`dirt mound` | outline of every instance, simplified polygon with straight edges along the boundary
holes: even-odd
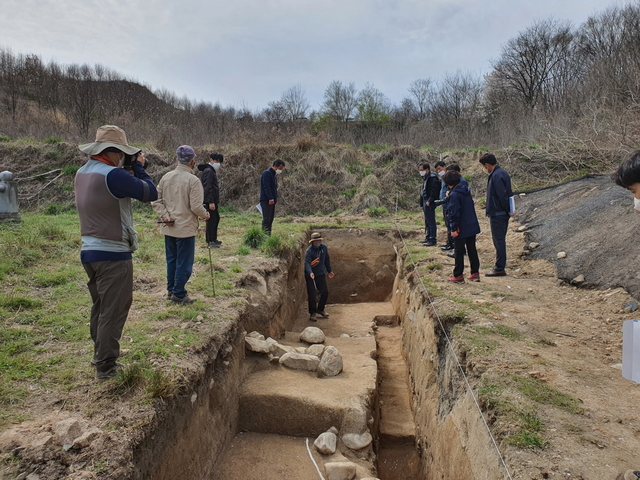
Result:
[[[549,260],[556,265],[559,278],[570,282],[582,275],[585,280],[573,282],[585,286],[601,288],[622,287],[636,299],[640,298],[640,280],[629,262],[640,254],[640,245],[633,243],[640,218],[633,208],[633,196],[627,191],[614,184],[608,174],[587,177],[530,193],[517,199],[518,221],[527,226],[528,258]],[[566,252],[566,257],[558,258],[560,252]]]

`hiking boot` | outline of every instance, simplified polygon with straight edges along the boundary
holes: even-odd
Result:
[[[448,278],[448,282],[453,283],[463,283],[465,282],[464,275],[461,275],[457,276],[453,276]]]
[[[319,314],[317,315],[319,315],[323,318],[329,318],[329,314],[325,313],[327,312],[322,311],[317,313]]]
[[[210,248],[220,248],[220,244],[219,244],[214,241],[210,242],[208,244],[209,249]]]
[[[493,269],[485,273],[485,276],[490,277],[506,276],[507,275],[505,270],[499,270]]]
[[[640,471],[629,470],[625,472],[624,476],[624,480],[639,480],[640,478]]]
[[[176,296],[177,295],[173,295],[170,299],[171,302],[178,304],[192,304],[197,300],[191,298],[187,295],[181,298]]]
[[[311,315],[310,313],[309,321],[316,322],[317,320],[317,318],[316,313],[312,313]]]
[[[475,272],[477,273],[472,273],[467,279],[467,280],[475,282],[480,282],[480,276],[479,272]]]
[[[102,382],[110,379],[115,377],[119,371],[125,367],[120,363],[116,363],[106,367],[104,366],[96,367],[96,381]]]

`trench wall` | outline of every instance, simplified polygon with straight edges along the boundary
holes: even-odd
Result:
[[[416,445],[422,460],[425,477],[431,480],[471,478],[478,480],[493,480],[505,478],[505,472],[488,433],[440,326],[411,264],[407,264],[402,256],[397,257],[397,274],[393,288],[392,305],[401,322],[404,350],[409,371],[416,433]],[[460,362],[466,371],[465,352],[456,351]],[[448,334],[454,325],[445,325]]]

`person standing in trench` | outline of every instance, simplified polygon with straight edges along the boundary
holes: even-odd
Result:
[[[308,305],[310,317],[309,321],[317,321],[317,314],[324,318],[330,317],[325,311],[325,307],[328,299],[328,287],[326,277],[333,278],[334,274],[331,267],[327,246],[322,243],[323,239],[320,233],[313,232],[309,241],[310,246],[306,250],[304,267],[308,298]],[[320,293],[320,298],[318,303],[316,303],[316,288]]]

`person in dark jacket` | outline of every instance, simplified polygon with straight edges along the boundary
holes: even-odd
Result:
[[[444,222],[447,229],[447,242],[439,247],[444,251],[449,251],[454,249],[453,238],[451,237],[451,233],[448,227],[449,223],[447,219],[447,215],[446,204],[448,188],[444,182],[444,178],[447,168],[445,161],[437,161],[434,166],[436,172],[440,180],[441,184],[439,198],[436,202],[437,205],[442,205]]]
[[[319,233],[313,232],[309,241],[310,245],[306,250],[304,263],[305,275],[308,297],[308,305],[310,317],[310,321],[316,321],[317,315],[327,319],[330,316],[325,312],[325,308],[328,297],[328,287],[326,277],[333,278],[334,274],[331,267],[327,246],[322,243],[323,239]],[[318,304],[316,304],[316,288],[320,293],[320,299]]]
[[[470,275],[467,280],[474,281],[480,281],[479,267],[480,263],[476,247],[476,235],[480,233],[480,228],[470,190],[467,185],[461,183],[461,175],[457,172],[452,170],[445,173],[444,180],[449,189],[447,210],[449,225],[454,242],[455,254],[455,263],[453,275],[447,280],[454,283],[464,283],[464,261],[465,249],[470,262]]]
[[[139,148],[128,145],[125,132],[117,126],[105,125],[97,129],[95,142],[81,145],[78,149],[89,156],[87,163],[78,170],[74,180],[76,205],[79,217],[82,244],[80,253],[81,261],[89,279],[87,285],[93,302],[90,317],[90,333],[94,346],[92,363],[96,368],[96,380],[101,381],[113,378],[122,367],[117,361],[120,354],[120,340],[133,298],[133,271],[132,254],[138,247],[137,233],[133,223],[132,198],[145,202],[155,201],[158,196],[156,187],[150,176],[146,173],[144,155]],[[130,156],[127,162],[126,155]]]
[[[510,217],[516,214],[511,207],[511,198],[513,194],[511,186],[511,180],[509,174],[497,164],[496,157],[490,153],[483,154],[479,160],[489,175],[486,196],[486,214],[490,221],[493,243],[496,250],[496,260],[494,268],[485,274],[490,277],[506,275],[506,236]]]
[[[267,235],[271,235],[272,224],[275,216],[275,207],[278,197],[276,176],[282,173],[285,167],[285,162],[280,159],[276,159],[271,167],[266,170],[262,173],[260,184],[260,205],[263,219],[262,222],[262,229]]]
[[[211,248],[219,248],[223,241],[218,241],[218,227],[220,219],[219,208],[220,191],[217,176],[217,172],[224,159],[223,155],[218,153],[212,153],[208,163],[198,165],[198,169],[202,172],[201,177],[204,193],[204,205],[210,215],[210,218],[206,225],[206,239],[207,245]]]
[[[436,239],[437,231],[435,214],[436,202],[440,196],[440,182],[437,175],[431,171],[429,163],[424,163],[418,166],[420,175],[423,177],[423,182],[420,199],[423,210],[425,222],[425,240],[420,242],[428,247],[437,245]]]

